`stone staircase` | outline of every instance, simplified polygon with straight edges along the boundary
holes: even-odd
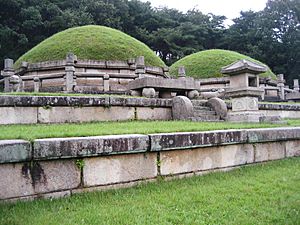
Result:
[[[190,118],[193,121],[203,121],[218,122],[222,121],[215,111],[208,105],[207,100],[194,100],[190,101],[192,102],[194,109],[194,116]]]

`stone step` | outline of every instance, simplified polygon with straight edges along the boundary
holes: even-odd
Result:
[[[216,112],[214,111],[200,110],[196,110],[194,111],[194,115],[195,117],[208,116],[206,115],[211,116],[216,116]]]
[[[211,108],[207,106],[194,106],[194,110],[203,110],[212,111],[212,108]]]
[[[191,101],[194,107],[199,106],[206,106],[207,108],[207,102],[209,101],[205,100],[193,100]]]

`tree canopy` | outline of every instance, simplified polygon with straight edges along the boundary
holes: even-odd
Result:
[[[220,15],[204,14],[194,8],[185,13],[175,9],[163,8],[153,8],[149,2],[142,2],[138,0],[17,0],[2,0],[0,15],[0,67],[3,67],[3,59],[7,57],[16,59],[42,41],[56,33],[68,28],[85,25],[102,25],[118,29],[132,36],[148,45],[168,66],[187,55],[204,50],[218,48],[237,51],[259,60],[268,65],[276,73],[283,73],[287,75],[287,80],[291,82],[293,78],[299,78],[300,68],[300,4],[299,0],[268,0],[264,10],[257,12],[247,11],[241,13],[232,26],[227,27],[223,24],[227,17]]]

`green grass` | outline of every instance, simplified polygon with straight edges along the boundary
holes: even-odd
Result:
[[[222,77],[221,68],[242,59],[247,59],[262,64],[264,64],[260,62],[249,57],[250,56],[243,55],[237,52],[225,50],[217,49],[213,49],[211,50],[201,51],[197,53],[192,54],[183,58],[175,63],[170,67],[170,73],[173,75],[178,75],[178,70],[179,66],[185,66],[186,71],[187,75],[196,78],[207,78]],[[271,77],[274,79],[276,78],[275,74],[269,69],[266,73],[261,74],[262,77]]]
[[[202,122],[180,121],[137,121],[115,122],[97,122],[91,123],[69,124],[52,124],[48,125],[46,124],[24,125],[0,125],[0,140],[11,139],[18,139],[33,140],[39,138],[71,137],[79,137],[92,136],[105,135],[128,134],[143,134],[160,133],[177,132],[200,131],[218,130],[227,129],[238,129],[263,128],[285,126],[300,126],[300,120],[289,120],[287,124],[272,124],[264,123],[258,124],[252,123],[248,123],[239,124],[241,123],[218,122],[217,123],[211,122]]]
[[[134,188],[98,192],[75,195],[69,198],[52,200],[39,200],[32,202],[24,202],[0,204],[0,224],[13,225],[35,225],[46,224],[44,225],[104,224],[211,224],[299,224],[300,218],[300,158],[294,158],[285,160],[245,167],[229,172],[218,172],[199,177],[195,177],[178,180],[140,185]]]
[[[111,28],[100,26],[90,25],[81,27],[71,28],[58,33],[48,38],[33,48],[18,59],[15,64],[17,68],[23,60],[31,63],[38,62],[65,59],[67,53],[72,52],[77,55],[78,59],[109,60],[127,60],[130,58],[135,58],[138,56],[144,56],[146,65],[159,66],[163,66],[165,65],[161,59],[146,45],[134,38],[120,31]]]

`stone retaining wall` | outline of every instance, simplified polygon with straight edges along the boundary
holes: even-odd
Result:
[[[227,170],[238,166],[292,157],[300,156],[300,128],[274,128],[268,129],[231,130],[202,132],[176,133],[145,135],[123,135],[90,137],[39,139],[32,142],[18,140],[0,141],[0,201],[12,200],[43,198],[67,196],[76,193],[110,188],[125,187],[131,186],[144,181],[152,181],[162,176],[168,178],[185,176],[193,174],[200,174],[216,170]]]
[[[0,124],[25,124],[48,123],[65,123],[101,121],[145,120],[172,120],[172,99],[148,98],[139,98],[123,97],[109,96],[97,97],[93,96],[81,97],[70,96],[66,97],[60,96],[55,97],[39,96],[6,96],[2,95],[0,98]],[[300,118],[300,105],[260,104],[259,107],[262,113],[268,116],[280,116],[283,118]],[[228,109],[231,110],[231,104],[227,104]]]

